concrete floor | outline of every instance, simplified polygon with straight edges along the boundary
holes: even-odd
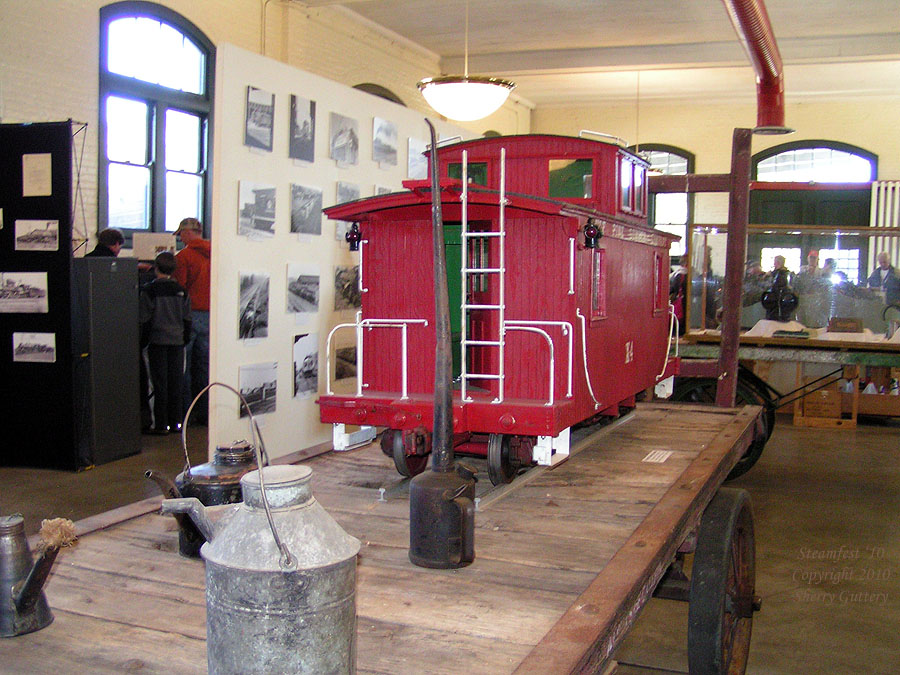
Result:
[[[748,672],[756,674],[809,673],[900,673],[900,489],[900,423],[871,423],[853,430],[802,429],[791,426],[789,420],[780,421],[757,466],[732,484],[751,492],[756,528],[756,593],[763,598],[763,608],[754,621]],[[142,476],[149,467],[174,478],[184,464],[179,436],[142,437],[142,453],[80,473],[0,467],[0,514],[22,512],[29,532],[38,530],[41,518],[66,517],[75,520],[157,494],[157,487]],[[652,600],[616,655],[621,674],[687,672],[686,642],[687,604],[664,600]],[[190,429],[189,447],[195,463],[203,462],[206,428]]]
[[[747,489],[751,495],[755,524],[756,556],[756,594],[763,598],[762,611],[755,615],[747,673],[759,674],[895,674],[900,672],[900,467],[900,424],[873,421],[854,430],[829,430],[792,427],[789,420],[780,420],[759,462],[748,473],[728,485]],[[687,604],[654,598],[616,654],[621,674],[687,672]]]

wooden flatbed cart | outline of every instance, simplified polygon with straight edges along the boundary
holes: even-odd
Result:
[[[558,466],[533,468],[512,483],[495,488],[479,473],[474,564],[456,571],[415,568],[408,560],[408,481],[397,478],[393,465],[374,444],[345,453],[328,453],[312,459],[314,497],[362,544],[358,572],[358,670],[362,673],[534,673],[603,672],[615,648],[652,594],[689,599],[689,659],[692,672],[744,672],[755,600],[752,516],[745,492],[719,488],[754,436],[760,407],[727,408],[643,403],[630,415],[574,441],[572,458]],[[77,523],[81,537],[75,549],[61,553],[46,591],[56,621],[43,630],[0,642],[0,662],[6,672],[129,672],[202,673],[206,670],[204,563],[179,557],[174,519],[156,514],[159,500],[151,499]],[[692,581],[679,574],[683,553],[694,550]]]

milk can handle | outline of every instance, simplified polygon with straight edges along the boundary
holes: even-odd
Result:
[[[194,407],[202,396],[214,386],[221,386],[231,391],[237,395],[248,414],[251,426],[251,433],[254,437],[254,441],[257,436],[262,443],[261,432],[248,404],[240,392],[229,385],[221,382],[212,382],[207,385],[196,395],[188,408],[183,421],[181,429],[181,436],[182,446],[185,458],[185,465],[184,472],[186,477],[190,477],[191,466],[187,446],[187,430],[191,413]],[[269,459],[264,447],[262,449],[262,456],[265,461],[265,465],[269,465]],[[259,463],[259,454],[257,451],[257,464],[258,468],[262,468],[263,464]],[[254,442],[254,447],[259,449],[260,445]]]
[[[297,560],[291,553],[278,534],[271,512],[266,493],[263,472],[262,468],[270,463],[265,447],[263,438],[257,422],[246,400],[238,390],[225,383],[214,381],[205,386],[196,396],[189,407],[182,425],[182,444],[186,460],[185,475],[189,477],[191,468],[187,450],[186,435],[189,418],[193,408],[202,395],[208,391],[214,386],[221,386],[236,394],[240,400],[249,417],[253,442],[257,463],[261,495],[268,523],[272,532],[274,540],[281,554],[279,564],[282,569],[288,571],[293,570],[297,565]]]

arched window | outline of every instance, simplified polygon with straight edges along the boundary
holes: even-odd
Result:
[[[353,86],[353,88],[390,101],[406,107],[405,103],[392,91],[380,85],[372,83],[361,83]]]
[[[670,251],[670,256],[683,256],[686,249],[687,223],[691,220],[693,213],[693,195],[685,193],[665,193],[655,194],[651,193],[649,205],[649,223],[658,229],[680,236],[681,240],[672,244]],[[670,145],[649,143],[630,148],[650,163],[648,175],[683,175],[694,172],[694,155],[686,150]]]
[[[752,177],[758,181],[789,182],[848,183],[875,181],[877,174],[877,155],[856,146],[833,141],[821,140],[805,140],[775,146],[755,154],[752,159]]]
[[[114,227],[123,230],[128,238],[133,231],[156,232],[174,231],[183,217],[196,217],[205,223],[210,204],[211,123],[215,50],[208,38],[188,20],[171,10],[151,2],[128,1],[111,4],[100,9],[99,202],[99,228]]]

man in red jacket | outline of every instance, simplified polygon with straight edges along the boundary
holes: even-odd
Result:
[[[172,277],[188,291],[191,303],[191,313],[192,325],[190,342],[185,345],[186,363],[184,382],[184,399],[185,413],[196,395],[208,384],[209,372],[209,347],[210,271],[211,248],[210,241],[203,238],[202,225],[196,218],[190,217],[182,220],[175,234],[184,242],[184,247],[176,256],[177,266]],[[193,414],[192,421],[206,425],[208,417],[207,395],[198,403]]]

